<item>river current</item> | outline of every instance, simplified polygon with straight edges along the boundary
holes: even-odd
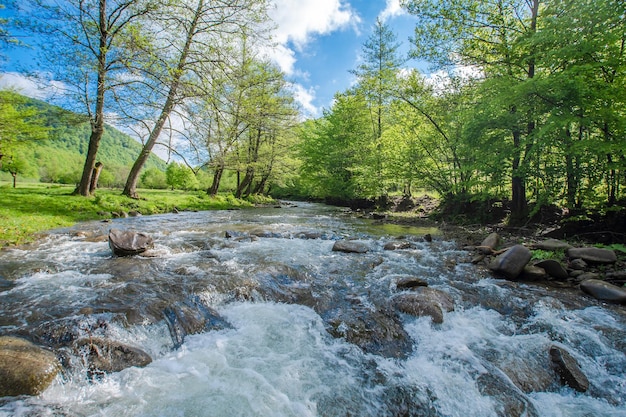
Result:
[[[12,284],[0,288],[0,335],[19,335],[54,350],[67,366],[39,397],[0,398],[0,416],[398,416],[626,416],[626,313],[624,307],[600,303],[573,289],[558,289],[497,279],[468,262],[470,255],[432,230],[384,225],[353,217],[337,209],[305,202],[280,208],[171,214],[86,223],[52,232],[30,248],[0,250],[0,278]],[[144,350],[153,359],[149,365],[93,376],[70,345],[79,335],[109,339]],[[404,291],[396,288],[397,281],[416,276],[454,299],[454,311],[444,312],[443,323],[388,310],[388,299]],[[104,239],[111,227],[147,232],[156,243],[148,256],[115,258]],[[548,363],[550,347],[555,345],[569,351],[589,380],[589,391],[581,393],[559,383]],[[387,322],[379,319],[379,311],[394,317],[407,340],[392,347],[361,341]],[[176,311],[214,311],[219,319],[201,332],[177,331]],[[370,249],[364,254],[332,252],[333,243],[340,239],[352,239]],[[384,244],[399,240],[411,242],[409,247],[385,251]],[[432,242],[422,239],[427,232],[433,235]]]

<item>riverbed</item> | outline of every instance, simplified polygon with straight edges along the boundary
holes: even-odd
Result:
[[[433,229],[385,225],[351,215],[340,209],[316,204],[296,203],[277,208],[192,212],[83,223],[69,229],[56,230],[29,247],[0,251],[0,276],[12,285],[0,288],[0,335],[18,335],[56,352],[65,368],[40,396],[0,399],[0,416],[510,416],[626,416],[626,316],[623,306],[605,304],[574,289],[560,289],[497,279],[469,262],[472,256]],[[107,339],[140,349],[153,359],[146,367],[132,366],[118,372],[95,373],[73,344],[81,338]],[[396,287],[399,281],[415,278],[452,297],[454,309],[443,312],[442,323],[427,315],[418,317],[393,310],[391,299],[414,289]],[[143,256],[114,257],[105,238],[111,228],[144,232],[154,238],[154,247]],[[581,393],[561,383],[550,365],[549,350],[554,345],[570,353],[589,380],[589,390]],[[331,250],[337,240],[349,240],[367,248],[367,253],[344,253]],[[192,315],[203,315],[202,330],[185,321]],[[391,242],[401,242],[394,251],[385,246]]]

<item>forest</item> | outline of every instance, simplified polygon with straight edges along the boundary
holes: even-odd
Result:
[[[402,5],[416,20],[409,57],[399,54],[400,43],[392,27],[379,19],[362,47],[362,63],[352,70],[355,82],[348,90],[337,92],[332,105],[319,118],[303,120],[286,75],[263,53],[271,44],[266,2],[257,0],[212,1],[208,0],[69,0],[58,2],[28,0],[29,19],[0,21],[0,40],[3,52],[19,43],[10,32],[15,25],[44,34],[51,41],[42,46],[42,74],[67,86],[58,102],[86,122],[88,139],[78,169],[76,194],[90,196],[98,160],[109,166],[99,152],[100,142],[110,141],[104,135],[106,123],[123,126],[143,145],[121,186],[126,196],[139,197],[138,185],[164,188],[162,168],[145,168],[155,145],[167,147],[174,160],[167,168],[167,186],[203,189],[211,196],[225,191],[239,197],[255,194],[347,202],[363,198],[383,207],[390,197],[409,197],[425,192],[437,195],[443,207],[462,208],[475,203],[505,207],[509,224],[522,224],[548,206],[571,214],[625,210],[626,202],[626,9],[622,0],[446,0],[403,0]],[[12,93],[4,92],[0,104],[0,162],[4,171],[19,170],[16,163],[32,142],[46,140],[49,132],[36,108],[5,99]],[[426,75],[409,64],[417,59],[429,62],[433,70]]]

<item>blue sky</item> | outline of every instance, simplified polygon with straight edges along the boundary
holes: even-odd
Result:
[[[402,44],[401,53],[406,54],[410,47],[408,38],[413,32],[416,20],[400,8],[398,0],[273,0],[274,6],[269,13],[277,25],[274,37],[279,46],[270,53],[271,57],[281,68],[292,83],[296,98],[305,116],[320,116],[322,108],[329,108],[336,92],[344,91],[353,84],[354,78],[348,71],[356,68],[359,62],[362,46],[372,32],[376,19],[380,18],[387,23],[397,36],[397,40]],[[35,90],[26,80],[19,76],[19,68],[32,64],[31,56],[36,52],[14,48],[4,52],[9,58],[3,69],[5,73],[0,81],[2,85],[12,84],[21,89],[25,94],[45,99],[44,94]],[[417,66],[416,62],[409,61],[406,66]]]
[[[276,37],[281,45],[273,56],[294,84],[296,95],[306,115],[321,116],[321,109],[330,107],[334,94],[347,89],[353,84],[354,78],[349,71],[358,67],[362,46],[371,34],[377,18],[381,18],[396,34],[398,42],[402,44],[401,53],[406,54],[410,48],[408,37],[412,35],[415,25],[415,19],[400,8],[398,0],[275,0],[276,7],[271,13],[278,26]],[[406,66],[417,66],[416,62],[409,61]]]

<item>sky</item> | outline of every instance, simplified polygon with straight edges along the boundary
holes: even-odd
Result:
[[[276,25],[274,36],[277,46],[270,54],[272,59],[283,71],[292,85],[293,91],[304,117],[319,117],[324,109],[330,108],[335,93],[344,91],[354,85],[354,77],[349,71],[359,66],[362,47],[372,32],[377,18],[383,20],[396,35],[401,54],[407,54],[410,48],[409,39],[415,27],[415,18],[402,9],[399,4],[400,0],[272,0],[274,4],[269,13]],[[34,51],[13,48],[3,53],[9,58],[3,67],[4,73],[0,79],[0,86],[14,85],[24,94],[45,100],[42,91],[36,91],[33,85],[19,75],[19,68],[29,67]],[[417,62],[408,61],[406,66],[419,67]]]

